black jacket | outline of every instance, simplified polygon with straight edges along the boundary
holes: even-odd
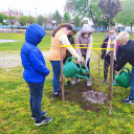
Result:
[[[128,61],[132,66],[133,68],[134,64],[134,40],[129,40],[127,44],[122,47],[121,48],[120,58],[118,62],[118,65],[116,67],[116,71],[122,70],[121,69]]]
[[[106,37],[104,40],[102,46],[101,44],[101,48],[107,48],[107,43],[105,42],[108,42],[109,38],[110,37]],[[101,58],[104,59],[106,55],[106,50],[102,50],[102,53]]]

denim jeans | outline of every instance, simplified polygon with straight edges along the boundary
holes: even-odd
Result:
[[[43,95],[44,82],[42,83],[28,83],[28,84],[30,91],[30,101],[31,111],[34,116],[35,114],[36,121],[40,121],[43,115],[41,108],[42,99]]]
[[[61,62],[59,61],[51,61],[51,63],[53,71],[53,80],[52,78],[53,89],[54,93],[57,93],[60,88],[60,81],[61,67]]]
[[[130,100],[134,100],[134,67],[133,67],[131,72],[130,85],[130,93],[129,98]]]

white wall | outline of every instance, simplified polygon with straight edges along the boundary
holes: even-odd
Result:
[[[130,26],[126,26],[125,29],[125,31],[130,32],[131,32],[131,27]],[[134,25],[132,28],[132,32],[134,32]]]

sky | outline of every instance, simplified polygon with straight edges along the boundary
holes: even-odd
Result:
[[[4,12],[6,10],[8,10],[8,8],[21,10],[24,14],[29,14],[29,10],[30,12],[30,14],[34,16],[37,14],[43,14],[41,15],[52,13],[54,13],[57,8],[62,16],[63,16],[64,12],[64,7],[66,0],[0,0],[0,10],[1,12],[3,8]],[[37,8],[37,10],[34,9]]]

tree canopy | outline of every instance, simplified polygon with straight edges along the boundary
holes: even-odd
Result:
[[[132,27],[134,24],[134,0],[126,0],[128,1],[123,1],[122,4],[122,11],[116,16],[115,20],[119,23],[126,25],[131,26],[131,36],[132,34]]]
[[[70,16],[68,12],[65,12],[64,14],[64,18],[65,22],[69,22],[70,18]]]
[[[42,26],[42,25],[44,21],[44,19],[42,15],[39,15],[38,18],[38,24]]]
[[[57,9],[53,15],[52,19],[55,20],[56,20],[57,24],[61,23],[61,16],[58,10]]]

